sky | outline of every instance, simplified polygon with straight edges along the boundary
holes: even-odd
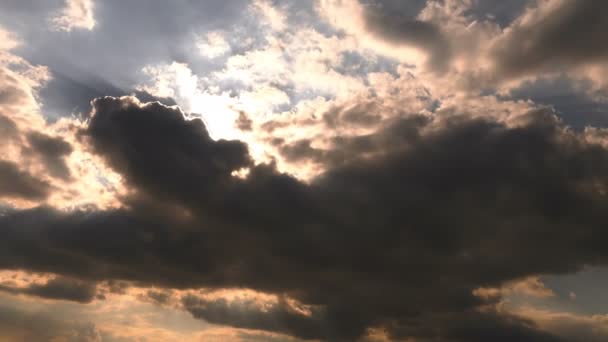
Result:
[[[608,340],[608,230],[608,44],[608,2],[596,0],[78,0],[4,0],[0,2],[0,341],[63,342],[158,342],[162,341],[291,342],[313,341],[410,342],[599,342]]]

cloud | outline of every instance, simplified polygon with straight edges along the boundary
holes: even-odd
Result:
[[[72,153],[73,149],[72,146],[61,138],[53,137],[37,132],[32,132],[28,134],[27,138],[33,153],[38,153],[51,176],[63,179],[69,179],[71,175],[71,172],[66,164],[65,157]]]
[[[114,194],[120,183],[85,149],[74,132],[84,123],[75,117],[58,119],[51,122],[42,113],[43,109],[40,101],[40,90],[52,77],[47,67],[32,64],[8,50],[0,50],[0,134],[0,149],[3,178],[1,182],[3,203],[7,203],[14,207],[31,207],[45,203],[57,207],[73,207],[83,205],[111,205],[116,203]],[[106,171],[102,176],[100,171]]]
[[[608,8],[607,3],[590,0],[577,1],[557,0],[539,2],[537,6],[529,9],[509,27],[503,36],[498,39],[493,50],[493,55],[496,61],[498,73],[505,77],[518,77],[528,75],[532,73],[553,72],[560,72],[567,68],[575,68],[590,63],[601,63],[608,53],[608,49],[603,46],[597,46],[596,42],[602,40],[608,28],[608,20],[603,14]]]
[[[49,299],[55,299],[72,301],[82,303],[89,303],[96,298],[96,287],[94,283],[89,283],[67,278],[58,277],[48,280],[43,284],[32,283],[25,287],[17,287],[9,285],[0,284],[0,290],[8,293],[29,295]]]
[[[583,31],[597,42],[603,23],[595,12],[603,7],[589,1],[514,1],[497,7],[484,2],[461,0],[431,1],[360,0],[316,2],[316,9],[291,1],[145,3],[108,0],[78,7],[69,1],[62,14],[91,19],[94,25],[64,20],[66,35],[30,24],[60,13],[62,1],[38,5],[13,2],[0,16],[17,34],[0,30],[0,94],[0,196],[8,200],[0,212],[0,268],[53,273],[58,278],[22,286],[4,285],[3,291],[21,295],[88,303],[98,296],[114,296],[113,290],[96,291],[98,282],[150,287],[143,297],[147,305],[174,306],[204,321],[267,332],[246,337],[233,332],[233,339],[283,339],[277,333],[308,339],[347,341],[369,338],[381,330],[387,339],[453,342],[485,340],[558,341],[564,334],[538,316],[503,309],[505,298],[516,294],[545,300],[556,293],[539,281],[539,275],[572,273],[587,265],[606,265],[605,232],[608,155],[605,129],[586,127],[589,117],[576,120],[560,113],[564,107],[550,95],[560,90],[580,94],[574,107],[582,111],[580,102],[601,100],[602,48],[594,50],[582,39]],[[208,299],[200,289],[251,289],[280,299],[264,306],[249,300]],[[570,69],[562,76],[573,84],[545,83],[538,76],[551,77],[561,64]],[[141,324],[125,330],[121,336],[155,335]],[[539,100],[542,94],[558,112],[511,98]],[[60,117],[87,110],[91,98],[106,95],[91,102],[92,113],[78,118]],[[28,63],[14,51],[38,63],[49,63],[50,69]],[[192,294],[177,302],[175,294],[183,290]],[[124,95],[139,88],[135,97],[110,97]]]
[[[0,197],[14,197],[32,200],[40,200],[45,198],[49,195],[51,188],[49,184],[42,180],[38,179],[24,171],[20,170],[18,166],[12,162],[0,160]]]
[[[155,196],[174,200],[189,197],[193,200],[213,196],[213,188],[222,186],[231,181],[231,172],[252,164],[245,145],[235,141],[214,141],[210,138],[202,121],[198,119],[187,121],[180,110],[164,106],[158,103],[149,103],[142,107],[136,99],[127,97],[120,99],[109,98],[97,99],[93,104],[94,112],[87,129],[87,133],[96,152],[106,157],[111,166],[122,171],[132,184],[154,192]]]
[[[52,340],[82,342],[97,342],[102,341],[101,334],[94,325],[90,323],[65,320],[60,319],[50,313],[40,312],[31,312],[3,305],[0,308],[0,339],[7,341],[20,341],[25,340],[35,342],[44,342]]]
[[[82,29],[91,30],[95,27],[96,23],[94,16],[94,4],[93,0],[65,0],[65,7],[58,16],[51,18],[51,24],[53,29],[64,31],[71,31],[75,29]]]
[[[396,45],[409,45],[421,48],[429,54],[428,64],[434,70],[441,71],[445,71],[450,61],[451,49],[448,41],[439,27],[432,23],[423,21],[416,19],[409,19],[399,14],[393,14],[382,8],[369,6],[364,11],[364,16],[365,28],[372,34],[380,39]]]
[[[449,43],[438,26],[431,22],[418,19],[416,10],[420,11],[424,3],[416,1],[420,6],[415,6],[410,3],[391,6],[392,2],[364,3],[358,0],[323,0],[318,2],[317,10],[319,14],[335,27],[355,37],[364,47],[376,50],[379,53],[407,62],[420,61],[421,53],[426,56],[427,66],[438,71],[444,71],[449,62],[451,53]]]
[[[197,44],[201,54],[211,59],[220,57],[231,51],[231,47],[224,34],[221,32],[213,31],[215,32],[208,32],[204,38],[201,38]]]
[[[162,0],[148,1],[144,4],[117,0],[94,1],[90,0],[30,0],[26,1],[8,0],[1,3],[0,21],[6,29],[15,33],[23,43],[19,52],[21,57],[46,65],[56,78],[41,95],[41,99],[46,105],[45,112],[55,117],[68,116],[73,112],[88,112],[88,103],[94,98],[107,95],[118,96],[130,94],[138,84],[146,79],[140,70],[146,66],[175,61],[196,65],[197,72],[209,72],[215,68],[216,61],[209,60],[201,55],[197,45],[200,36],[204,36],[209,31],[225,31],[241,24],[250,14],[247,10],[250,0],[238,0],[227,2],[208,1],[204,2],[190,0],[178,3],[168,3]],[[55,17],[63,18],[59,21],[60,27],[71,30],[68,35],[48,28],[49,17],[51,28]],[[83,26],[90,26],[94,22],[94,27],[89,30]],[[102,53],[101,49],[109,51],[113,53]],[[256,32],[249,27],[245,27],[250,32]],[[76,20],[67,20],[73,16]]]
[[[2,27],[0,27],[0,41],[2,41],[2,43],[0,43],[0,50],[10,50],[18,46],[19,45],[19,41],[18,40],[13,33],[8,31]]]
[[[605,341],[608,337],[608,318],[604,315],[587,315],[565,312],[546,310],[529,307],[524,307],[517,310],[520,315],[528,317],[537,321],[542,328],[547,331],[551,331],[558,335],[566,341],[579,342],[596,342]]]
[[[281,300],[269,306],[258,307],[254,301],[248,300],[229,301],[224,299],[207,300],[191,295],[183,298],[183,306],[195,317],[213,323],[232,326],[239,328],[262,330],[278,332],[293,336],[298,336],[304,338],[318,338],[320,331],[324,330],[325,317],[316,317],[324,314],[315,312],[307,315],[295,311],[285,300]],[[327,339],[341,338],[341,336],[332,336],[331,332],[325,332]]]
[[[273,30],[280,31],[284,30],[287,26],[287,15],[284,10],[273,5],[271,1],[267,0],[254,0],[251,5],[252,11],[258,13],[263,19],[268,26]]]
[[[234,141],[212,141],[200,120],[187,120],[178,109],[128,98],[100,98],[85,133],[95,151],[126,179],[133,193],[122,210],[61,212],[46,208],[10,212],[0,218],[2,267],[51,272],[92,280],[130,280],[167,288],[242,287],[288,296],[306,305],[320,308],[322,315],[309,317],[290,316],[288,308],[279,306],[245,325],[236,305],[190,302],[194,314],[218,323],[292,333],[300,337],[351,341],[375,326],[386,328],[390,336],[465,341],[503,336],[524,340],[555,340],[526,321],[491,308],[495,301],[481,298],[472,293],[481,286],[493,287],[541,273],[568,273],[585,265],[605,263],[602,227],[606,204],[602,193],[607,181],[608,152],[599,145],[589,144],[582,133],[573,133],[547,111],[539,110],[522,116],[508,124],[489,118],[474,118],[464,114],[423,120],[398,120],[369,137],[377,142],[365,148],[378,153],[361,154],[357,144],[340,146],[344,153],[354,155],[345,162],[306,183],[276,171],[272,165],[253,165],[242,142]],[[233,171],[245,167],[251,170],[245,178],[232,177]],[[310,325],[306,330],[288,326],[293,319]]]

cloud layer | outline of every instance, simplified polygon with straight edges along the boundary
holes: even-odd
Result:
[[[339,150],[350,160],[305,184],[278,171],[271,165],[252,165],[245,144],[234,141],[212,141],[200,120],[186,120],[180,110],[155,103],[142,104],[132,97],[97,99],[92,117],[83,134],[116,171],[123,175],[133,191],[127,208],[117,211],[63,213],[43,208],[11,213],[2,217],[2,267],[55,273],[95,281],[115,279],[166,287],[244,287],[270,293],[281,293],[315,309],[306,315],[279,306],[257,314],[217,302],[205,304],[186,298],[184,304],[194,315],[216,323],[292,334],[306,339],[350,340],[363,336],[368,328],[382,326],[392,336],[459,341],[507,336],[521,340],[553,340],[524,321],[492,309],[493,302],[474,296],[474,290],[537,274],[571,272],[585,265],[604,263],[603,229],[608,150],[587,141],[584,135],[568,131],[552,114],[542,110],[523,115],[511,126],[488,119],[477,119],[462,115],[441,119],[415,117],[399,120],[373,134],[344,144]],[[251,170],[245,179],[232,176],[232,171],[247,167]]]
[[[0,311],[0,339],[99,341],[223,339],[233,341],[271,340],[463,342],[488,341],[583,341],[608,337],[603,318],[572,310],[578,294],[558,291],[543,281],[547,275],[559,277],[607,265],[606,239],[608,160],[605,120],[608,66],[603,42],[608,22],[601,14],[608,7],[596,1],[543,0],[517,1],[431,0],[427,1],[359,0],[196,2],[67,1],[8,2],[0,16],[0,217],[0,295],[11,300]],[[598,332],[587,336],[577,333],[591,327]],[[61,308],[56,317],[47,314],[50,308]]]

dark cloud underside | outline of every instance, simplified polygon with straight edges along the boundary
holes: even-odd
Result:
[[[252,3],[248,0],[226,1],[95,0],[94,25],[61,32],[50,26],[67,4],[64,0],[7,0],[0,5],[0,33],[20,42],[0,44],[0,198],[0,265],[0,271],[41,272],[50,277],[43,283],[2,279],[0,297],[30,302],[56,300],[84,304],[146,288],[132,297],[215,324],[310,340],[337,342],[358,341],[375,328],[385,332],[389,340],[425,342],[583,342],[590,338],[577,330],[589,322],[549,329],[542,319],[528,320],[503,304],[506,294],[476,295],[478,288],[495,289],[533,276],[572,274],[589,266],[608,266],[608,150],[605,131],[598,127],[606,124],[606,84],[600,79],[608,56],[608,2],[596,0],[432,1],[367,0],[306,2],[288,0]],[[98,341],[106,338],[92,325],[45,314],[0,307],[0,339]],[[245,141],[211,139],[231,124],[218,107],[235,110],[234,125],[245,140],[268,145],[271,162],[259,163]],[[207,294],[229,289],[249,289],[276,296],[276,301],[217,298]],[[80,194],[92,188],[122,205],[81,205]],[[323,172],[305,181],[279,170],[283,167],[319,167]],[[397,56],[402,47],[418,48],[428,59],[403,63],[412,56]],[[359,28],[331,11],[352,11]],[[193,115],[183,113],[176,103],[200,112]],[[127,191],[114,191],[120,177]],[[103,178],[108,167],[120,176]],[[209,132],[201,116],[218,131]],[[210,58],[214,46],[224,52]],[[505,86],[499,96],[491,88]],[[78,120],[67,116],[87,112]]]
[[[0,284],[0,291],[15,294],[21,294],[50,299],[56,299],[73,301],[83,303],[88,303],[96,298],[96,284],[60,277],[49,280],[44,284],[32,284],[24,288],[14,287],[10,285]]]
[[[30,200],[37,200],[44,199],[50,192],[51,188],[48,183],[33,176],[19,169],[18,165],[12,162],[0,160],[0,197],[13,197],[22,198]]]
[[[251,165],[246,146],[238,141],[211,141],[201,121],[186,121],[180,111],[157,104],[141,105],[131,98],[96,100],[94,115],[85,133],[94,148],[137,190],[127,209],[117,211],[62,213],[42,208],[12,213],[1,218],[0,266],[58,273],[92,280],[125,279],[167,287],[246,287],[267,292],[285,294],[321,309],[308,318],[279,307],[248,323],[221,303],[188,302],[194,315],[222,324],[292,333],[300,337],[351,341],[371,326],[385,326],[392,335],[432,338],[448,341],[499,340],[508,336],[523,341],[556,340],[537,331],[530,323],[494,312],[480,313],[475,309],[485,302],[471,294],[476,287],[495,285],[532,274],[569,272],[587,264],[606,262],[604,227],[606,200],[597,189],[605,186],[608,167],[608,151],[565,129],[561,123],[544,111],[531,112],[519,127],[509,128],[497,122],[462,117],[437,123],[421,120],[400,121],[366,138],[371,142],[341,145],[344,152],[357,156],[359,145],[384,151],[371,158],[352,158],[307,184],[276,171],[272,165]],[[229,175],[241,167],[252,168],[249,177],[243,180]],[[437,125],[430,133],[421,133],[430,125]]]
[[[550,71],[563,71],[567,68],[576,67],[588,63],[602,61],[608,56],[608,47],[604,44],[597,43],[605,40],[608,30],[608,18],[605,14],[608,10],[608,3],[603,1],[587,0],[579,1],[563,1],[547,14],[533,24],[525,24],[517,26],[499,42],[494,51],[499,73],[509,77],[518,77],[535,72]]]

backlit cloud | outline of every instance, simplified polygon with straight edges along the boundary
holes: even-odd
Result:
[[[603,341],[607,337],[605,302],[599,293],[608,263],[605,227],[608,210],[608,97],[604,5],[594,1],[544,0],[412,0],[355,0],[117,1],[9,0],[0,6],[0,300],[0,340],[125,342],[130,341],[357,341],[368,342]]]

